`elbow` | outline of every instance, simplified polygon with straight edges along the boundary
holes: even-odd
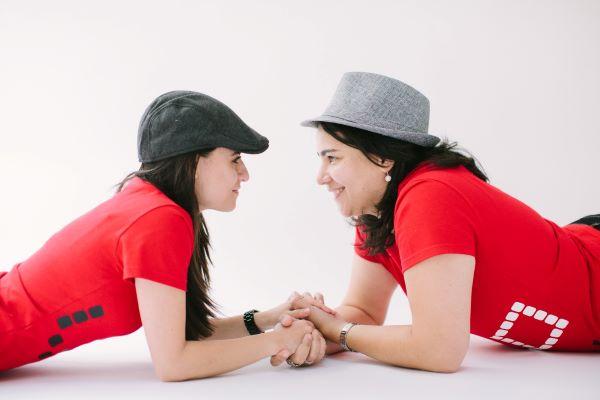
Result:
[[[405,367],[417,369],[430,372],[441,373],[446,373],[448,374],[458,372],[464,359],[465,354],[455,353],[431,354],[429,350],[427,352],[418,354],[412,361],[407,361],[404,355],[399,355],[397,360],[395,359],[389,360],[390,364],[400,367]]]
[[[158,354],[156,353],[152,354],[152,358],[155,374],[158,379],[163,382],[181,382],[192,378],[189,374],[189,372],[185,366],[183,354],[184,354],[185,346],[181,350],[165,352]]]
[[[464,357],[460,358],[456,357],[454,358],[450,358],[443,360],[432,362],[427,365],[425,369],[431,372],[444,373],[451,374],[459,371],[463,361]]]
[[[466,340],[446,341],[436,344],[432,339],[418,344],[415,343],[413,348],[414,352],[410,365],[402,365],[426,371],[440,373],[454,373],[459,371],[466,355],[469,345],[468,335]]]
[[[161,366],[155,366],[155,374],[160,381],[165,382],[180,382],[186,380],[182,373],[175,368],[171,367]]]
[[[454,373],[460,370],[468,349],[468,344],[464,346],[452,347],[448,346],[444,347],[434,347],[425,352],[422,362],[423,364],[421,369],[432,372],[443,373]]]
[[[191,378],[185,371],[182,367],[182,363],[172,357],[171,359],[154,360],[154,371],[156,376],[160,381],[165,382],[179,382],[187,380]]]

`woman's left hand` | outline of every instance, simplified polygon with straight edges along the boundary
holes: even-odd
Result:
[[[300,298],[296,297],[291,307],[304,307],[298,311],[302,311],[303,316],[297,318],[305,318],[311,321],[320,332],[330,341],[338,342],[341,329],[347,322],[342,319],[335,311],[324,305],[324,296],[320,293],[316,293],[313,295],[307,292],[305,292]],[[330,310],[334,312],[327,312]]]
[[[342,329],[347,322],[338,315],[332,315],[314,306],[311,306],[307,319],[313,323],[318,331],[328,340],[339,344],[339,336]]]

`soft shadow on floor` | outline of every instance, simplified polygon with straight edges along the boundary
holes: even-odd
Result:
[[[30,365],[6,371],[0,371],[0,383],[25,383],[30,380],[50,382],[84,380],[91,383],[96,382],[120,382],[143,381],[160,383],[159,379],[155,374],[152,364],[148,362],[82,362],[74,361],[57,365]],[[238,376],[246,376],[261,375],[268,371],[273,372],[285,373],[289,368],[285,365],[277,367],[265,366],[265,369],[254,366],[207,378],[211,380],[224,380]],[[194,379],[178,383],[182,384],[196,382],[203,379]],[[322,366],[313,366],[313,370]]]
[[[371,358],[363,354],[351,353],[339,353],[328,357],[338,362],[335,367],[339,369],[344,364],[349,367],[353,364],[365,365],[390,371],[397,371],[398,373],[409,374],[437,374],[434,372],[426,371],[391,365]],[[474,368],[462,366],[461,371]]]
[[[532,349],[522,348],[493,343],[489,345],[479,345],[474,349],[477,353],[498,357],[508,356],[512,357],[517,356],[522,356],[530,358],[539,357],[557,356],[570,357],[570,358],[577,357],[586,358],[591,356],[600,355],[600,352],[592,351],[581,352],[559,351],[552,351]]]
[[[59,365],[35,365],[25,366],[11,370],[0,372],[0,383],[22,381],[26,381],[32,379],[58,380],[84,378],[89,381],[105,381],[109,380],[114,381],[148,380],[157,381],[152,364],[147,362],[129,362],[125,363],[121,362],[114,363],[80,362],[72,362],[67,365],[63,364]]]

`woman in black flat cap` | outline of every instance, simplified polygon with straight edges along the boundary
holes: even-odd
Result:
[[[356,227],[355,255],[350,286],[336,316],[314,309],[309,318],[332,344],[329,352],[352,349],[393,365],[443,372],[457,371],[467,351],[470,333],[516,348],[565,351],[600,351],[600,215],[592,215],[562,227],[544,218],[526,205],[489,184],[487,177],[472,157],[456,150],[454,146],[428,133],[429,103],[425,96],[402,82],[381,75],[357,72],[345,74],[330,105],[323,115],[308,121],[303,125],[317,127],[317,152],[321,160],[317,181],[328,188],[345,217],[351,217]],[[412,324],[404,326],[383,326],[391,296],[398,285],[407,294],[412,313]]]
[[[266,312],[249,311],[244,316],[217,318],[209,293],[209,236],[202,212],[207,209],[233,211],[241,186],[249,177],[240,153],[261,153],[268,148],[268,140],[251,129],[232,111],[219,101],[200,93],[176,91],[161,95],[148,107],[141,121],[138,138],[140,168],[122,180],[115,196],[74,221],[50,238],[41,249],[25,261],[0,274],[0,371],[41,360],[92,341],[133,332],[143,325],[157,375],[161,380],[174,381],[212,376],[242,367],[270,355],[275,366],[285,360],[293,366],[318,362],[325,354],[325,341],[311,323],[291,319],[306,317],[311,302],[327,312],[333,312],[317,301],[308,301],[295,294],[282,304]],[[263,331],[275,327],[270,333]]]

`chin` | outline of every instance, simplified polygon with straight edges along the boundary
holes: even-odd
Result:
[[[236,204],[235,202],[231,204],[223,203],[218,204],[218,206],[213,207],[209,207],[209,209],[211,209],[215,211],[224,212],[231,212],[236,209]]]
[[[349,210],[345,209],[341,207],[339,207],[339,211],[342,216],[348,218],[353,216],[352,212]]]
[[[235,210],[236,206],[236,204],[233,204],[233,205],[226,207],[225,207],[220,211],[227,212],[231,212]]]

